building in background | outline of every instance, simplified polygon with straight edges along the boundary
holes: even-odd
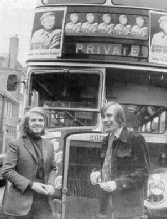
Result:
[[[25,70],[18,61],[18,60],[19,40],[17,35],[15,36],[10,38],[9,49],[9,53],[7,54],[0,54],[0,86],[7,90],[7,80],[9,75],[17,75],[19,81],[24,81],[26,74],[25,75]],[[18,114],[19,118],[22,118],[23,99],[24,95],[24,90],[23,83],[20,83],[16,91],[9,92],[15,99],[19,101],[19,109]]]
[[[17,75],[17,77],[20,81],[24,81],[26,75],[25,74],[24,68],[22,67],[18,61],[19,40],[17,35],[15,36],[10,38],[9,49],[9,54],[0,54],[0,167],[1,167],[5,152],[6,152],[6,146],[9,141],[11,138],[15,138],[17,134],[18,127],[19,121],[22,118],[23,112],[24,87],[23,83],[20,83],[16,91],[7,92],[7,84],[8,76],[11,75]]]
[[[2,87],[0,85],[0,180],[1,178],[1,168],[5,154],[7,150],[7,146],[8,142],[17,136],[18,118],[19,101],[15,98],[8,92]]]

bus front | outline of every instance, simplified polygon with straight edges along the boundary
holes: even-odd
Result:
[[[142,133],[148,144],[151,160],[151,172],[149,180],[149,186],[155,173],[160,175],[162,166],[166,170],[167,162],[165,161],[167,156],[166,148],[167,136],[167,101],[166,97],[167,91],[167,46],[162,44],[165,39],[156,41],[154,36],[159,30],[159,22],[167,17],[167,13],[164,9],[156,10],[158,6],[156,1],[149,2],[145,0],[135,2],[120,0],[87,0],[83,1],[79,0],[41,0],[36,8],[27,63],[27,82],[25,102],[25,111],[36,106],[41,107],[45,110],[48,120],[48,130],[44,137],[53,142],[56,162],[58,169],[55,181],[55,188],[57,180],[62,180],[62,189],[58,191],[54,199],[54,211],[58,218],[65,219],[96,219],[100,206],[99,200],[101,191],[99,186],[93,186],[90,181],[90,174],[92,170],[101,168],[100,154],[103,137],[107,135],[101,132],[101,126],[100,109],[105,101],[116,101],[123,105],[126,115],[128,128],[133,131]],[[151,184],[153,188],[148,188],[148,197],[145,201],[146,212],[151,219],[153,215],[161,216],[159,211],[167,208],[160,205],[163,199],[156,199],[156,208],[152,201],[154,196],[150,195],[150,191],[162,190]],[[167,199],[163,192],[165,199],[164,204]],[[164,0],[160,2],[165,4]]]

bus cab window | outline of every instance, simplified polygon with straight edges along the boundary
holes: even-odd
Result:
[[[98,106],[99,86],[100,81],[100,76],[96,74],[87,74],[89,75],[83,74],[72,74],[69,78],[69,79],[64,80],[63,74],[42,74],[32,75],[32,86],[31,90],[34,91],[34,90],[38,93],[39,105],[39,106],[58,107],[67,107],[72,108],[70,107],[79,108],[85,107],[88,108],[95,108]],[[31,98],[31,102],[30,105],[34,104],[33,103],[33,98]]]
[[[64,127],[83,126],[90,126],[96,124],[98,112],[91,112],[91,110],[95,109],[99,106],[100,84],[100,74],[92,73],[68,73],[57,73],[41,74],[32,74],[31,79],[31,83],[32,85],[30,89],[29,105],[34,106],[45,107],[49,112],[48,116],[49,120],[49,127],[59,127],[66,126]],[[61,110],[56,110],[57,106]],[[86,108],[89,111],[84,112]],[[63,109],[66,108],[66,110]]]

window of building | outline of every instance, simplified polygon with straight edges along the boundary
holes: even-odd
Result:
[[[5,117],[12,118],[13,118],[13,109],[14,111],[13,107],[13,103],[12,103],[8,101],[6,101],[5,104],[5,115],[4,113]]]

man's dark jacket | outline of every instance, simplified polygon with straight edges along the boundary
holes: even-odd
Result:
[[[38,161],[34,147],[32,143],[28,137],[21,137],[16,139],[9,143],[8,153],[3,165],[2,172],[2,176],[11,183],[10,186],[5,203],[4,209],[4,213],[10,215],[16,216],[20,216],[27,215],[30,209],[33,202],[33,191],[27,188],[31,181],[35,181],[36,176],[38,168]],[[42,138],[42,150],[44,166],[44,184],[50,184],[54,186],[56,175],[57,167],[54,158],[54,151],[52,143]]]
[[[130,217],[139,216],[143,215],[144,195],[144,186],[146,185],[149,173],[149,155],[147,143],[141,134],[127,131],[129,130],[125,127],[124,127],[119,138],[113,141],[112,149],[111,170],[111,180],[114,180],[116,182],[117,188],[114,192],[110,193],[112,197],[112,206],[116,216],[121,217]],[[108,136],[103,139],[101,158],[103,164],[105,158],[108,145]],[[110,202],[110,198],[108,198],[109,203]]]

